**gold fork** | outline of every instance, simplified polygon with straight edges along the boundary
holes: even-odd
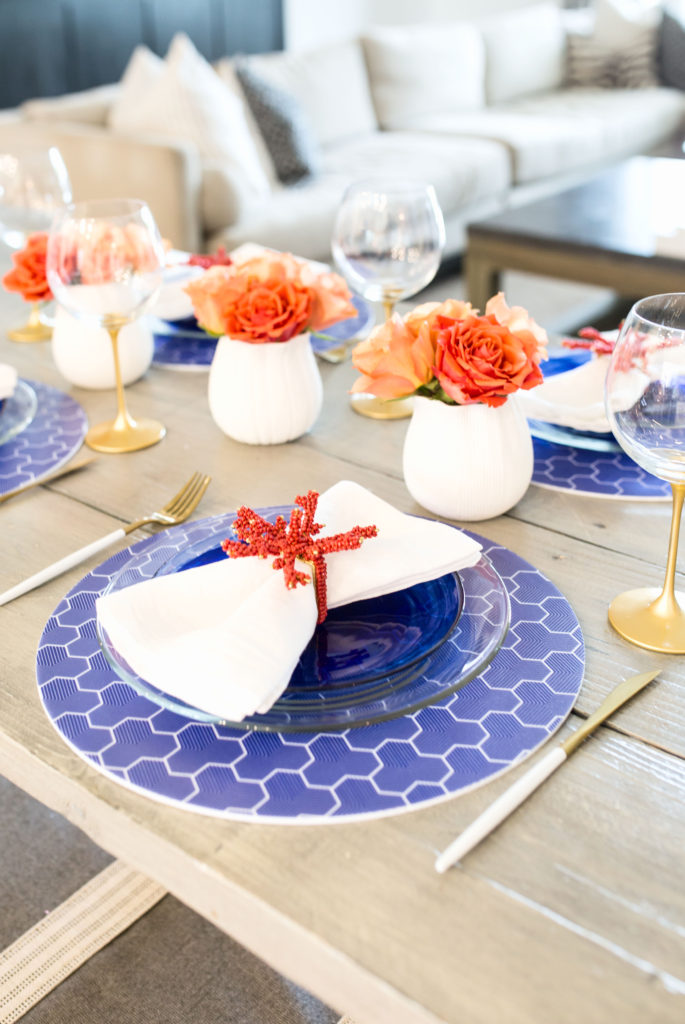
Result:
[[[167,504],[157,511],[141,517],[61,559],[0,595],[0,606],[7,603],[50,580],[81,563],[93,555],[115,543],[143,525],[154,523],[167,526],[176,525],[186,520],[196,508],[210,483],[211,477],[196,472]]]

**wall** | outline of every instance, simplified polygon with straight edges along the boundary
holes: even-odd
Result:
[[[367,25],[411,23],[434,20],[439,21],[467,19],[503,10],[521,7],[539,0],[283,0],[284,12],[284,32],[287,49],[301,50],[315,47],[321,43],[351,36]]]

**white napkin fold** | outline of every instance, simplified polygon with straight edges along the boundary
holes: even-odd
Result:
[[[595,356],[587,362],[570,370],[546,378],[542,384],[528,391],[520,391],[518,395],[520,406],[527,418],[535,419],[579,430],[598,432],[609,432],[611,428],[605,412],[604,385],[610,360],[610,356]]]
[[[18,376],[17,370],[5,363],[0,363],[0,401],[11,396],[13,394],[17,384]]]
[[[282,572],[271,569],[272,559],[248,558],[223,560],[176,574],[158,577],[97,599],[97,618],[120,655],[139,676],[169,694],[203,710],[233,722],[269,709],[286,687],[301,654],[315,630],[317,615],[315,589],[310,585],[287,589]],[[441,523],[408,516],[357,484],[344,480],[321,495],[315,520],[325,525],[322,537],[360,526],[376,524],[379,536],[364,541],[360,550],[339,552],[327,556],[329,608],[392,592],[475,564],[480,558],[480,545],[457,529]]]

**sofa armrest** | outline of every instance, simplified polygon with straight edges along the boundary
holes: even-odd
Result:
[[[102,198],[133,197],[148,202],[163,237],[168,238],[176,248],[197,252],[201,244],[200,204],[202,179],[200,158],[194,147],[172,140],[160,138],[152,139],[116,134],[107,129],[89,125],[60,122],[29,122],[6,124],[0,122],[0,150],[23,145],[54,145],[59,148],[69,172],[75,201]]]

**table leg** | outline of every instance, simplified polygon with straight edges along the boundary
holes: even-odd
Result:
[[[473,305],[483,311],[487,300],[499,291],[501,272],[499,268],[482,255],[467,251],[466,256],[466,270],[467,298]]]

